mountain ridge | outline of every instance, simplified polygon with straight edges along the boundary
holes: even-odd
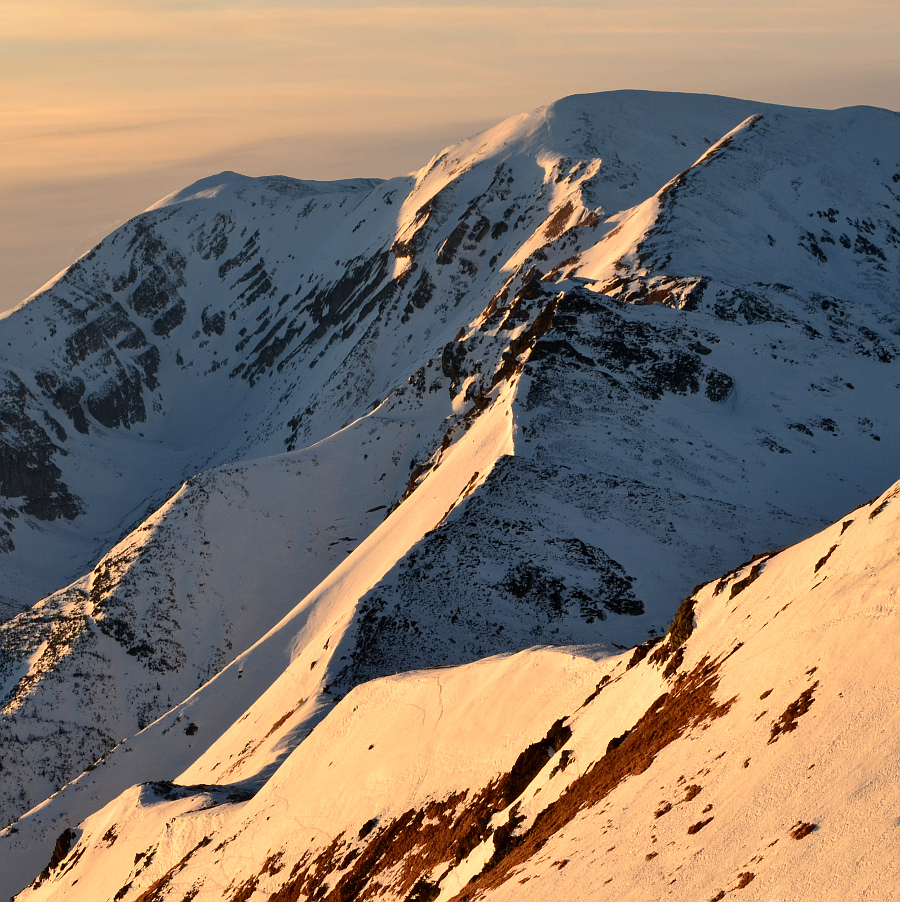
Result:
[[[539,898],[580,891],[608,897],[722,898],[752,886],[747,898],[787,892],[799,900],[893,890],[896,868],[889,867],[896,766],[883,718],[893,718],[896,675],[888,652],[896,629],[895,550],[898,484],[798,546],[761,555],[689,595],[669,633],[652,647],[596,659],[587,649],[537,648],[456,667],[385,677],[354,689],[248,801],[231,786],[191,785],[189,771],[174,782],[136,786],[85,823],[62,856],[23,898],[79,898],[78,892],[150,898],[326,898]],[[851,652],[862,643],[873,653],[879,681],[872,685]],[[260,701],[270,720],[289,696]],[[865,745],[865,755],[847,756],[846,743]]]
[[[347,691],[397,670],[469,662],[543,642],[613,650],[660,636],[688,588],[764,548],[794,542],[892,479],[899,435],[890,413],[900,321],[889,286],[898,273],[896,164],[889,161],[894,116],[857,146],[844,121],[859,113],[792,110],[718,98],[637,93],[574,97],[502,124],[443,152],[412,177],[322,185],[290,179],[213,176],[172,195],[116,232],[1,326],[55,341],[70,368],[12,366],[3,423],[44,439],[12,449],[0,485],[8,500],[6,582],[15,586],[53,546],[60,561],[40,578],[71,583],[0,627],[4,651],[4,746],[23,752],[3,796],[10,819],[64,787],[0,835],[3,870],[24,885],[60,833],[163,762],[203,786],[218,780],[207,755],[230,731],[229,704],[246,709],[273,691],[288,663],[303,659],[302,704],[252,753],[226,765],[249,785],[260,786]],[[761,172],[790,187],[787,195],[753,193],[745,173]],[[768,282],[775,247],[793,265],[793,284]],[[839,221],[855,234],[825,254],[823,232]],[[794,160],[787,136],[811,130],[821,139]],[[42,476],[29,499],[8,479],[23,469]],[[842,189],[827,203],[836,175],[854,171],[861,179],[853,195]],[[105,549],[94,566],[78,570],[89,546]],[[860,162],[880,140],[885,165]]]

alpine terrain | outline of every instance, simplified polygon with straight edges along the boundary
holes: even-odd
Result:
[[[395,900],[893,898],[898,834],[896,666],[900,465],[900,115],[876,108],[796,109],[718,97],[628,91],[568,97],[449,147],[408,177],[320,182],[220,173],[167,197],[123,226],[0,321],[0,894],[31,900]]]

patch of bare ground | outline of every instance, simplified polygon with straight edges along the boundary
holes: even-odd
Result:
[[[251,899],[255,892],[262,876],[267,875],[273,876],[280,872],[283,868],[282,859],[284,854],[282,850],[280,852],[270,855],[265,861],[259,874],[251,877],[246,881],[237,887],[229,902],[247,902]]]
[[[763,569],[764,561],[760,561],[751,567],[750,573],[742,579],[732,584],[729,598],[732,599],[756,580],[759,576]]]
[[[687,832],[689,835],[693,835],[697,833],[707,825],[715,818],[710,817],[694,824],[687,828]]]
[[[499,779],[496,785],[502,809],[506,807],[522,793],[553,756],[571,738],[572,730],[563,723],[566,718],[561,718],[552,725],[543,739],[528,746],[518,757],[510,771]]]
[[[663,677],[668,680],[668,679],[672,678],[681,666],[684,658],[684,647],[680,647],[672,656],[663,671]]]
[[[797,726],[797,719],[808,711],[814,700],[812,695],[819,684],[817,680],[802,693],[798,699],[790,704],[777,721],[773,722],[770,738],[768,744],[775,742],[783,734],[795,730]]]
[[[822,558],[818,560],[814,567],[814,572],[818,572],[821,568],[827,562],[839,545],[835,544],[830,547],[830,548],[826,554]]]
[[[309,851],[295,864],[282,887],[269,897],[269,902],[291,902],[313,898],[320,902],[361,902],[384,894],[386,889],[409,902],[429,902],[440,894],[440,869],[449,870],[493,834],[494,854],[483,871],[454,898],[461,902],[511,878],[513,870],[540,850],[549,838],[587,808],[598,804],[627,777],[645,772],[660,751],[685,732],[726,714],[736,699],[720,704],[713,699],[720,663],[704,658],[691,673],[677,675],[671,690],[658,698],[629,732],[549,806],[521,836],[515,833],[524,820],[514,805],[507,823],[492,830],[491,817],[513,804],[572,735],[562,718],[552,725],[545,737],[524,749],[510,770],[473,796],[467,790],[407,812],[383,826],[373,819],[365,824],[354,839],[340,835],[316,855]]]
[[[887,507],[889,503],[889,499],[886,500],[880,505],[869,513],[869,520],[873,519],[881,513]]]
[[[571,201],[567,201],[549,218],[545,225],[544,232],[548,241],[553,241],[562,235],[566,223],[574,211],[574,206]]]
[[[692,672],[678,676],[671,690],[655,700],[621,744],[611,749],[570,785],[558,799],[539,814],[532,826],[521,837],[514,837],[503,855],[464,888],[454,899],[461,902],[475,898],[483,891],[500,885],[510,878],[513,870],[537,853],[551,837],[570,822],[582,811],[598,804],[628,777],[645,772],[652,764],[659,752],[690,729],[727,714],[735,699],[719,704],[712,696],[718,685],[718,664],[704,657]]]
[[[817,824],[799,821],[790,829],[790,834],[794,839],[799,840],[804,838],[819,828]]]
[[[265,873],[273,876],[280,872],[284,867],[282,860],[285,852],[281,851],[280,852],[270,855],[263,864],[263,873]]]
[[[733,584],[729,598],[733,598],[754,581],[760,574],[762,566],[771,558],[786,550],[786,548],[779,548],[758,554],[734,568],[719,579],[714,589],[713,595],[717,596],[722,593],[730,581],[739,573],[747,567],[751,567],[751,572],[746,579]]]
[[[306,699],[301,699],[296,706],[287,712],[277,721],[273,725],[269,730],[264,738],[268,738],[287,722],[288,719],[301,707],[305,700]]]
[[[555,722],[544,737],[523,750],[509,771],[472,797],[465,791],[432,802],[420,809],[412,809],[377,830],[375,818],[363,825],[355,842],[345,841],[342,834],[315,857],[306,856],[294,866],[286,883],[270,898],[269,902],[294,902],[312,897],[319,902],[362,902],[384,893],[383,880],[390,883],[391,890],[408,902],[429,902],[439,894],[439,885],[425,878],[443,865],[449,867],[459,863],[476,847],[491,835],[490,818],[516,800],[572,735],[563,718]],[[494,830],[495,849],[501,854],[521,820],[514,805],[508,823]],[[332,886],[329,877],[343,871]],[[359,848],[359,841],[370,836],[369,840]]]
[[[651,663],[662,664],[672,655],[681,651],[681,656],[672,672],[679,666],[683,657],[682,647],[694,630],[694,613],[695,599],[692,595],[685,598],[679,607],[667,632],[665,644],[654,651],[650,657]],[[671,664],[666,669],[666,679],[669,675]]]
[[[165,891],[173,877],[185,868],[188,862],[195,853],[211,843],[210,837],[206,836],[179,861],[138,897],[134,902],[161,902]]]
[[[625,669],[629,670],[645,659],[655,645],[662,641],[664,637],[654,637],[635,647],[632,655]]]
[[[558,762],[551,771],[549,776],[551,780],[556,774],[565,770],[574,758],[574,752],[569,749],[563,749]]]
[[[341,835],[315,857],[304,856],[293,868],[286,883],[270,898],[270,902],[292,902],[302,899],[314,898],[323,902],[348,902],[373,898],[383,891],[380,876],[391,870],[390,886],[402,898],[426,900],[434,897],[433,892],[437,887],[421,877],[441,865],[459,862],[489,834],[489,819],[496,809],[484,792],[469,800],[465,791],[443,800],[432,802],[420,809],[411,809],[382,828],[370,834],[371,839],[359,849],[351,848]],[[340,871],[345,871],[331,886],[328,878]]]
[[[262,744],[263,740],[249,740],[238,754],[236,759],[223,773],[223,777],[228,776],[237,770],[246,758],[253,754]]]
[[[247,902],[255,892],[259,881],[259,876],[254,876],[238,886],[233,894],[230,898],[229,902]]]
[[[79,834],[71,828],[66,828],[57,839],[54,849],[48,864],[31,885],[35,888],[39,887],[50,875],[52,871],[55,871],[66,858],[78,839]],[[110,829],[104,837],[104,841],[112,832],[113,840],[108,843],[110,846],[115,837],[114,828]]]
[[[609,674],[605,674],[592,692],[585,700],[579,708],[583,708],[592,702],[607,685],[618,680],[618,676],[614,681]]]

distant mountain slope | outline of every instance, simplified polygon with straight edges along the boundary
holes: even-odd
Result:
[[[8,497],[6,591],[19,601],[47,596],[0,627],[2,808],[11,821],[64,785],[0,839],[0,871],[24,885],[62,832],[136,782],[189,772],[191,782],[261,786],[343,695],[367,680],[422,667],[462,664],[535,645],[590,644],[608,654],[662,633],[685,592],[760,549],[794,542],[894,479],[900,432],[895,416],[900,315],[891,287],[900,280],[898,117],[878,110],[808,111],[709,97],[621,92],[568,98],[449,148],[408,179],[320,183],[221,174],[177,193],[114,233],[52,286],[0,323],[9,344],[9,373],[23,385],[2,398],[0,490]],[[809,248],[810,220],[859,221],[863,242],[822,257]],[[258,699],[282,696],[305,699],[272,731],[255,717],[243,721],[239,755],[227,731]]]
[[[0,494],[7,499],[3,533],[6,597],[29,604],[85,571],[157,499],[155,507],[186,478],[205,466],[289,450],[326,437],[366,412],[471,321],[524,258],[575,222],[597,224],[606,215],[638,203],[696,159],[705,146],[749,111],[747,103],[719,98],[696,102],[611,95],[567,101],[515,118],[444,152],[414,176],[382,182],[368,178],[323,184],[278,177],[250,179],[230,172],[211,177],[169,197],[113,233],[27,304],[4,317]],[[666,128],[665,139],[644,140],[650,128]]]
[[[620,218],[619,234],[578,255],[566,269],[592,280],[606,293],[636,303],[661,303],[681,308],[708,309],[721,319],[750,323],[796,324],[800,308],[820,318],[812,324],[821,335],[854,345],[858,351],[886,358],[896,357],[896,308],[897,254],[900,247],[900,159],[889,148],[900,114],[860,106],[827,114],[768,111],[749,117],[652,197]],[[862,295],[870,299],[872,321],[860,322],[855,304]],[[754,262],[756,281],[748,279],[748,257]]]
[[[893,652],[898,639],[896,536],[900,527],[900,484],[797,547],[757,557],[685,599],[664,641],[596,662],[582,649],[534,649],[454,668],[389,677],[355,688],[284,762],[250,801],[234,786],[191,785],[191,771],[174,780],[133,787],[65,837],[51,866],[20,899],[252,900],[647,898],[703,899],[783,897],[802,900],[893,896],[900,875],[895,857],[898,681]],[[287,693],[262,699],[247,715],[278,730],[297,700]],[[226,733],[235,752],[244,738]]]

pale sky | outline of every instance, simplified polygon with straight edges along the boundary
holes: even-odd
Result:
[[[251,175],[278,173],[303,178],[398,175],[419,167],[444,146],[504,118],[573,93],[629,88],[715,93],[786,104],[826,108],[862,103],[900,110],[900,2],[731,2],[651,5],[581,0],[553,6],[536,2],[312,2],[281,0],[0,0],[0,310],[13,306],[114,228],[159,198],[201,177],[229,168]]]

